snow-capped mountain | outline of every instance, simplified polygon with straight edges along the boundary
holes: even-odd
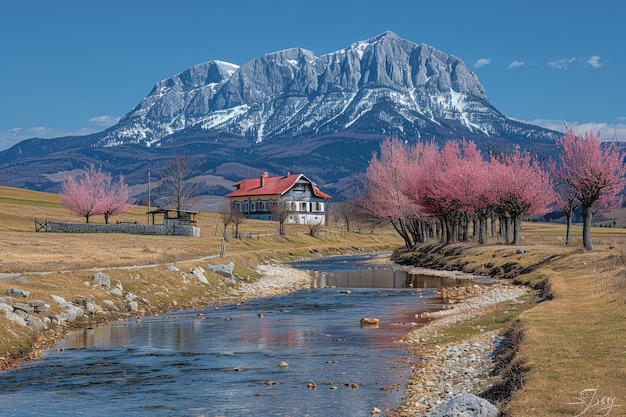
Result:
[[[551,151],[559,133],[509,119],[490,104],[483,86],[462,60],[429,46],[402,39],[392,32],[386,32],[375,37],[319,57],[309,50],[297,48],[270,53],[239,66],[221,61],[212,61],[194,66],[172,77],[156,83],[149,95],[115,125],[102,132],[88,136],[25,140],[0,153],[0,174],[3,184],[33,189],[56,191],[67,172],[94,162],[110,172],[123,174],[129,185],[145,183],[145,172],[177,152],[192,155],[196,175],[222,179],[207,186],[207,193],[224,193],[224,183],[267,171],[274,173],[303,172],[335,196],[354,194],[359,186],[358,180],[384,138],[398,137],[407,141],[463,139],[473,140],[484,151],[504,151],[515,145],[537,152]]]
[[[98,141],[98,146],[113,146],[132,143],[147,146],[161,146],[172,135],[187,129],[208,134],[219,132],[250,139],[257,143],[275,138],[320,136],[348,130],[398,136],[407,138],[477,136],[497,138],[510,121],[490,105],[483,87],[476,77],[460,59],[423,44],[419,45],[401,38],[390,31],[368,40],[358,42],[338,51],[318,57],[308,50],[297,48],[267,54],[239,66],[219,61],[213,61],[194,66],[179,74],[157,83],[150,94],[133,110],[126,115]]]

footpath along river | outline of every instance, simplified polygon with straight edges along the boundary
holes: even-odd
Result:
[[[39,361],[0,374],[0,399],[3,416],[312,416],[369,416],[372,408],[384,409],[397,407],[406,395],[405,384],[411,373],[404,345],[396,342],[416,325],[416,314],[439,308],[435,288],[446,285],[459,285],[458,281],[446,282],[441,277],[422,277],[412,282],[413,288],[407,288],[406,272],[372,268],[362,263],[368,257],[334,257],[292,265],[297,268],[313,270],[314,289],[298,291],[292,294],[253,300],[243,303],[114,323],[74,331]],[[362,328],[359,322],[364,316],[380,319],[379,328]]]

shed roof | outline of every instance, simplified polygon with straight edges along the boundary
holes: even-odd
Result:
[[[176,208],[170,207],[167,207],[163,208],[159,208],[150,211],[146,213],[149,214],[155,214],[169,212],[174,211],[182,213],[198,214],[200,212],[195,211],[185,210],[177,210]]]

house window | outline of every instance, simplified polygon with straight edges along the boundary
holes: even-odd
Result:
[[[291,211],[297,211],[297,203],[295,202],[291,202]]]
[[[248,208],[249,206],[248,202],[244,202],[242,205],[243,212],[248,212]]]
[[[306,184],[304,183],[297,183],[293,186],[293,190],[296,191],[306,191]]]

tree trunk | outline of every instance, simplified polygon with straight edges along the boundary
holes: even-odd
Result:
[[[583,242],[584,250],[589,252],[594,251],[594,246],[591,240],[591,222],[593,214],[591,207],[587,207],[583,206],[582,210],[583,222]]]
[[[279,222],[279,235],[281,236],[285,235],[284,220],[283,222]]]
[[[479,216],[478,219],[479,222],[478,227],[478,243],[481,244],[485,244],[486,240],[487,221],[487,217],[485,216]]]
[[[571,210],[567,210],[565,211],[566,219],[566,232],[565,245],[569,245],[571,241],[572,229],[572,223],[573,211]]]
[[[443,219],[441,219],[440,222],[440,226],[441,231],[440,242],[444,244],[448,243],[449,241],[449,235],[447,222]]]
[[[500,215],[500,220],[499,224],[500,228],[500,234],[503,239],[505,244],[509,244],[510,243],[509,239],[510,233],[510,227],[509,217],[504,215]]]
[[[405,247],[410,250],[412,248],[413,244],[406,228],[402,219],[394,219],[390,221],[392,225],[396,231],[403,239],[405,243]]]
[[[511,244],[514,245],[519,245],[520,243],[520,237],[521,231],[522,219],[521,215],[517,215],[512,218],[513,228],[513,240]]]

